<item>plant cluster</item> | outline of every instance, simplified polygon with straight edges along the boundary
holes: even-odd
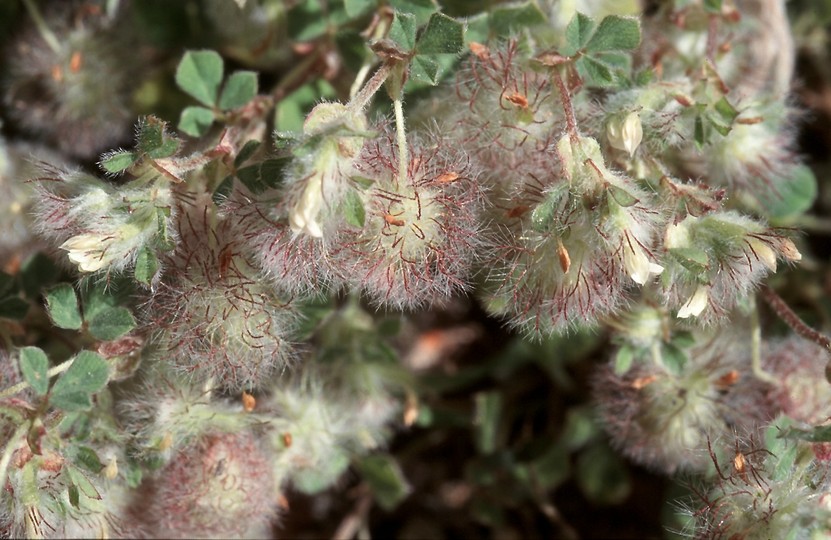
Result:
[[[368,526],[372,501],[390,513],[428,492],[431,474],[448,509],[468,509],[480,525],[503,531],[511,504],[536,508],[555,535],[576,534],[552,501],[569,482],[598,504],[620,504],[629,494],[625,458],[658,474],[685,479],[686,491],[665,523],[668,533],[697,538],[808,538],[829,533],[831,388],[825,376],[831,344],[782,299],[799,263],[820,264],[800,231],[817,196],[817,181],[798,153],[798,111],[791,98],[794,46],[782,1],[676,0],[655,3],[536,0],[477,3],[425,0],[204,0],[188,3],[20,0],[0,9],[0,19],[20,23],[2,39],[0,179],[0,537],[268,537],[282,520],[291,525],[294,498],[305,494],[324,504],[348,481],[359,502],[336,534],[352,537]],[[449,461],[426,473],[412,456],[436,444],[449,449],[460,430],[472,441],[463,456],[464,482]],[[539,381],[519,382],[530,365],[549,374],[557,391],[578,401],[539,402]],[[486,360],[460,370],[454,357],[488,343],[486,325],[504,339]],[[393,434],[409,430],[419,444],[397,449]],[[578,364],[592,372],[581,391],[572,379]],[[454,533],[413,528],[411,534]]]

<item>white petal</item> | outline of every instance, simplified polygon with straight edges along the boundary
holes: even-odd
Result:
[[[709,288],[700,284],[692,296],[680,309],[677,314],[677,318],[687,318],[700,315],[708,305],[709,295]]]

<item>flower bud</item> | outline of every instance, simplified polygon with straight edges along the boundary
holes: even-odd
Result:
[[[609,143],[615,149],[626,151],[632,157],[639,146],[643,138],[643,130],[639,114],[636,112],[631,112],[624,116],[617,115],[608,121],[606,128],[606,136]]]

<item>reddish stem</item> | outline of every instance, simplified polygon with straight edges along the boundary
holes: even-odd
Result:
[[[576,143],[579,136],[574,109],[569,91],[558,68],[556,66],[552,71],[552,80],[557,87],[560,95],[563,108],[565,115],[567,130],[573,143]]]
[[[823,334],[812,328],[803,321],[772,288],[767,285],[761,285],[760,292],[762,297],[774,311],[780,319],[788,325],[796,334],[821,346],[831,355],[831,339]]]

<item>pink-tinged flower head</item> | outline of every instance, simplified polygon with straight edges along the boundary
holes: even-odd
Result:
[[[670,224],[665,233],[664,244],[666,255],[662,261],[669,271],[664,276],[665,294],[670,307],[678,309],[678,318],[697,318],[705,323],[715,321],[723,317],[768,274],[776,271],[778,258],[793,262],[801,260],[801,255],[792,241],[782,234],[752,219],[731,211],[713,213],[698,217],[690,215],[677,223]]]
[[[153,527],[155,536],[169,538],[204,538],[263,537],[269,535],[272,521],[278,514],[276,487],[270,472],[269,457],[252,434],[245,432],[236,434],[212,434],[204,436],[196,443],[180,451],[152,483],[149,495],[152,499],[145,514],[148,525]]]
[[[706,452],[707,441],[729,436],[736,431],[744,432],[773,417],[776,411],[766,394],[767,386],[751,374],[748,354],[733,344],[723,339],[710,341],[681,352],[684,357],[681,366],[671,366],[662,349],[656,348],[648,356],[623,374],[615,373],[611,364],[600,368],[594,380],[593,392],[603,423],[615,446],[637,463],[671,474],[677,471],[705,471],[710,461]]]
[[[202,379],[213,377],[221,385],[232,388],[249,388],[260,384],[271,374],[286,367],[292,357],[292,348],[288,341],[296,316],[288,301],[280,298],[249,262],[229,220],[216,214],[216,209],[202,199],[210,197],[203,194],[192,207],[182,209],[178,233],[181,239],[176,249],[166,259],[167,274],[148,304],[146,312],[173,365]]]
[[[361,289],[376,303],[402,308],[413,307],[442,300],[468,287],[471,269],[476,258],[480,232],[479,211],[482,203],[476,173],[464,156],[450,149],[447,141],[409,141],[409,161],[405,178],[398,178],[397,151],[392,136],[387,134],[367,144],[355,167],[358,174],[370,181],[368,187],[355,189],[365,216],[361,227],[352,227],[342,247],[350,284]]]

